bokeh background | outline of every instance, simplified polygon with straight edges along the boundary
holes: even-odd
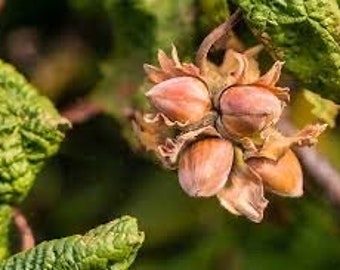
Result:
[[[174,0],[170,1],[154,0],[0,0],[0,57],[16,66],[39,89],[52,100],[64,115],[72,117],[74,121],[73,129],[68,133],[59,153],[46,164],[29,196],[23,204],[22,209],[33,229],[37,242],[83,232],[91,228],[124,214],[129,214],[137,217],[141,228],[146,234],[146,240],[132,268],[140,270],[232,269],[340,269],[340,206],[331,203],[322,187],[305,171],[305,197],[298,199],[288,199],[269,195],[270,203],[262,223],[254,224],[244,218],[238,218],[225,211],[215,199],[191,199],[180,189],[175,172],[166,171],[149,155],[140,148],[131,130],[129,119],[131,109],[144,106],[144,77],[142,66],[144,62],[154,63],[157,47],[169,50],[172,41],[176,44],[182,57],[190,60],[203,37],[215,26],[226,18],[228,10],[224,1]],[[340,129],[335,127],[322,136],[318,149],[340,171]],[[293,89],[291,113],[297,127],[317,119],[310,113],[311,107],[299,89]],[[240,23],[236,27],[237,32],[248,45],[256,43],[244,24]],[[271,59],[263,54],[264,65]]]

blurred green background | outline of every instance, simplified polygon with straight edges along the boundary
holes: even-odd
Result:
[[[102,108],[105,112],[75,124],[67,136],[57,156],[50,160],[42,172],[29,196],[22,206],[38,242],[84,232],[97,225],[124,214],[137,216],[141,228],[146,234],[146,240],[132,268],[140,270],[166,269],[196,269],[200,270],[221,269],[340,269],[340,227],[339,206],[332,205],[321,189],[305,171],[305,196],[300,199],[291,199],[269,196],[270,203],[262,223],[254,224],[244,218],[238,218],[225,211],[215,199],[202,200],[189,198],[180,188],[174,172],[165,171],[150,156],[145,154],[137,145],[126,116],[131,108],[144,106],[142,93],[144,83],[143,62],[154,62],[157,48],[169,49],[172,42],[176,44],[182,57],[187,60],[193,57],[195,49],[206,33],[227,17],[228,12],[224,1],[175,0],[171,1],[151,0],[51,0],[47,1],[41,0],[0,0],[1,11],[0,16],[0,57],[17,67],[43,93],[52,99],[61,111],[80,100],[89,100]],[[323,136],[318,147],[331,161],[340,170],[340,128],[334,128]],[[310,112],[310,108],[299,91],[293,90],[292,112],[298,126],[315,119]],[[246,31],[243,23],[237,26],[249,43],[256,43]]]

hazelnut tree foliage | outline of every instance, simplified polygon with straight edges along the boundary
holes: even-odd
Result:
[[[100,9],[107,14],[113,25],[120,25],[113,33],[114,49],[110,58],[103,65],[103,79],[97,86],[90,99],[101,104],[122,124],[123,133],[132,145],[136,146],[136,141],[131,133],[130,123],[123,113],[125,107],[149,108],[145,98],[144,74],[141,66],[135,63],[148,62],[153,59],[157,48],[167,49],[173,41],[185,57],[192,58],[196,47],[194,38],[197,24],[201,38],[216,26],[226,20],[229,14],[226,2],[221,0],[208,0],[158,1],[136,0],[121,1],[107,0],[97,2],[89,0],[69,0],[75,9],[85,13]],[[300,84],[318,95],[308,92],[309,99],[315,107],[316,115],[331,124],[337,107],[333,102],[338,103],[340,99],[340,77],[339,68],[340,62],[339,29],[340,13],[338,2],[333,0],[316,1],[308,0],[288,1],[232,0],[233,5],[241,9],[243,18],[258,41],[262,42],[274,59],[284,61],[286,70],[298,79]],[[0,129],[2,153],[0,157],[0,256],[5,259],[10,254],[11,207],[19,204],[27,194],[45,159],[55,153],[69,125],[67,121],[61,118],[47,99],[38,95],[35,89],[27,83],[23,77],[7,64],[1,63],[0,70],[1,120],[4,126]],[[124,217],[93,230],[82,236],[78,235],[43,243],[31,250],[14,256],[0,263],[0,269],[110,269],[126,269],[132,262],[143,240],[143,234],[139,232],[134,219]],[[119,90],[125,87],[141,89],[125,99],[107,99],[107,89],[119,89],[114,93],[119,96]],[[199,6],[198,19],[192,11],[194,5]],[[324,115],[325,110],[317,108],[325,108],[331,113]],[[304,42],[307,34],[311,42]],[[319,96],[320,95],[333,101],[326,101]],[[134,20],[126,20],[129,16]]]
[[[46,98],[38,94],[36,89],[10,65],[0,62],[0,75],[1,115],[0,120],[2,124],[1,135],[0,175],[1,179],[0,188],[0,198],[1,202],[0,211],[0,255],[3,260],[0,264],[0,269],[127,269],[133,261],[140,246],[145,236],[138,229],[136,220],[127,216],[96,228],[83,235],[76,235],[57,240],[45,242],[26,252],[21,253],[7,259],[11,251],[11,243],[10,238],[11,228],[12,208],[20,204],[31,188],[38,173],[46,159],[55,154],[66,132],[70,127],[70,123],[59,115],[50,101]]]

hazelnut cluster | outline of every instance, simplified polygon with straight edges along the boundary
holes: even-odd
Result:
[[[216,196],[222,206],[235,215],[243,215],[255,222],[260,222],[263,218],[263,213],[269,201],[264,197],[264,192],[271,192],[282,196],[297,197],[303,195],[303,182],[302,171],[298,160],[290,147],[294,145],[301,146],[309,146],[315,143],[317,137],[325,128],[324,124],[309,125],[292,137],[283,136],[275,127],[289,99],[289,89],[275,86],[279,79],[283,62],[276,61],[268,72],[261,76],[255,57],[260,50],[258,46],[247,50],[241,53],[231,49],[226,51],[222,64],[218,66],[209,61],[205,56],[199,67],[191,63],[181,63],[174,45],[169,58],[161,49],[158,53],[159,68],[146,64],[144,68],[148,78],[154,85],[146,94],[155,111],[145,114],[137,113],[134,123],[134,127],[141,142],[147,149],[155,152],[165,167],[178,170],[179,183],[184,191],[191,197],[207,197]]]

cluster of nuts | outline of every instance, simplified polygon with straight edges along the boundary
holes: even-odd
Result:
[[[285,137],[275,127],[285,106],[289,100],[289,89],[275,86],[279,79],[283,63],[277,61],[267,73],[261,76],[255,57],[259,51],[259,47],[255,47],[240,53],[230,49],[226,51],[222,64],[218,66],[209,61],[205,55],[198,66],[191,63],[180,63],[175,46],[172,46],[172,57],[168,57],[163,51],[159,50],[158,57],[160,68],[149,65],[144,66],[148,78],[154,85],[146,94],[155,111],[145,114],[137,113],[134,123],[134,127],[141,142],[147,149],[155,152],[165,167],[178,170],[179,183],[187,194],[194,197],[217,197],[221,205],[235,215],[243,215],[255,222],[260,222],[263,218],[263,212],[269,201],[263,196],[265,191],[272,192],[282,196],[297,197],[303,195],[303,179],[300,164],[290,147],[294,145],[301,146],[310,146],[316,142],[316,137],[325,129],[324,125],[317,124],[308,126],[292,137]]]

